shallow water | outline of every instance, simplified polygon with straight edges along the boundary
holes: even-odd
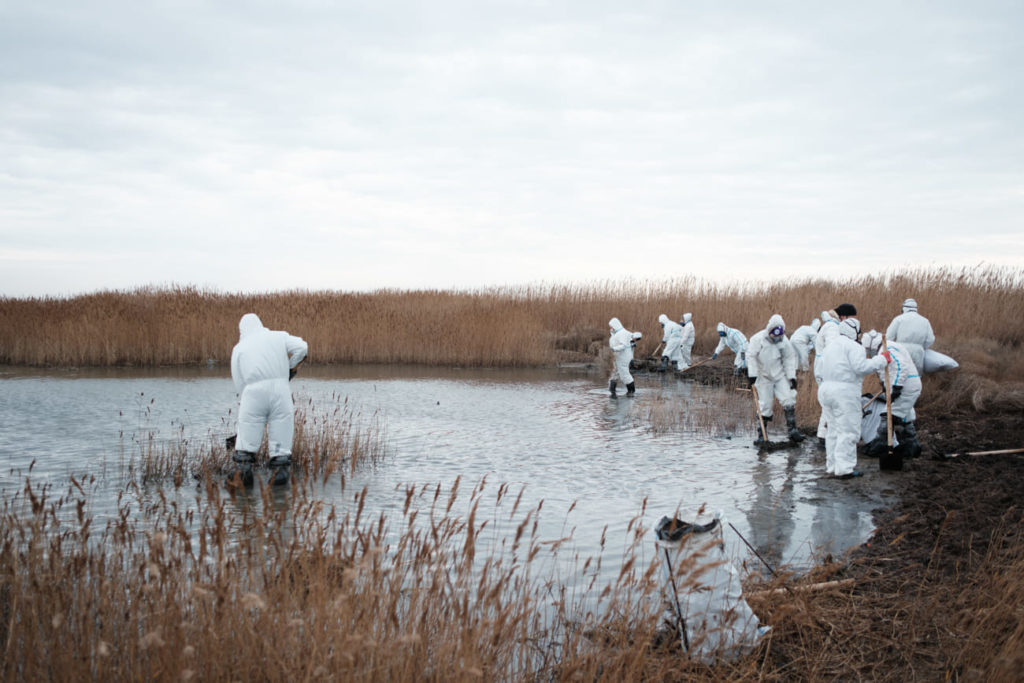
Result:
[[[365,416],[382,415],[389,447],[380,465],[360,469],[349,478],[346,491],[328,483],[317,494],[340,506],[350,505],[352,491],[367,487],[370,518],[382,510],[397,518],[403,506],[405,485],[450,487],[459,476],[466,492],[485,477],[492,493],[502,483],[512,484],[513,497],[523,487],[523,509],[542,504],[540,539],[558,539],[572,533],[576,550],[585,557],[600,552],[602,530],[607,526],[607,555],[628,545],[628,524],[638,515],[649,530],[664,515],[692,512],[701,506],[721,511],[737,530],[725,527],[729,553],[755,570],[759,564],[740,539],[741,533],[769,563],[802,569],[824,554],[839,555],[865,540],[872,530],[871,511],[892,502],[883,474],[866,462],[867,477],[846,483],[823,476],[825,454],[813,444],[762,455],[752,447],[753,427],[744,415],[734,439],[695,430],[654,431],[646,417],[655,402],[682,410],[713,400],[718,389],[669,378],[638,375],[636,398],[608,399],[604,375],[576,370],[481,370],[348,366],[307,368],[292,383],[295,399],[326,407],[347,399]],[[234,431],[235,391],[226,369],[40,371],[0,367],[0,490],[6,498],[21,489],[32,465],[32,480],[66,487],[70,476],[96,475],[98,491],[89,510],[100,520],[115,513],[115,495],[124,485],[124,464],[150,437],[160,443],[206,439],[218,443]],[[169,482],[164,493],[187,501],[189,488],[174,492]],[[504,532],[496,518],[492,539]]]

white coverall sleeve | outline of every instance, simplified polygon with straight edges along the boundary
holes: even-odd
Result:
[[[927,349],[933,345],[935,340],[935,336],[930,322],[926,321],[927,327],[927,333],[926,340],[923,345],[924,348]]]
[[[852,371],[860,376],[865,376],[874,372],[882,371],[888,363],[883,355],[879,355],[868,359],[860,346],[851,344],[846,347],[847,362]]]
[[[231,362],[231,373],[236,392],[240,394],[244,388],[245,384],[239,366],[239,355],[237,347],[232,351]]]
[[[758,334],[751,339],[747,352],[747,373],[749,377],[758,377],[760,373],[759,353],[764,339]]]
[[[783,370],[787,379],[795,379],[796,375],[796,370],[799,363],[798,355],[792,343],[786,340],[780,342],[783,346],[781,350],[781,354],[783,363]]]
[[[891,322],[887,329],[886,334],[886,338],[889,340],[895,340],[897,337],[899,326],[901,316],[896,316]]]
[[[300,337],[289,335],[286,342],[286,347],[289,358],[289,367],[293,369],[307,356],[308,350],[308,344]]]
[[[713,354],[720,354],[727,346],[726,337],[720,337],[720,341],[713,352]]]

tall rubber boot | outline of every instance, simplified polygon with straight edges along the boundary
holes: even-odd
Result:
[[[281,486],[286,485],[289,481],[290,475],[291,455],[281,455],[270,458],[268,464],[272,472],[269,482],[272,486]]]
[[[616,387],[617,383],[616,380],[612,379],[609,384],[609,388],[610,394],[612,398],[617,398],[616,391]]]
[[[659,370],[662,372],[666,371],[668,366],[669,360],[668,356],[663,355],[661,358],[661,364]]]
[[[886,453],[888,449],[887,422],[887,413],[881,413],[879,425],[876,435],[867,445],[865,451],[867,456],[875,458],[879,457]]]
[[[231,486],[241,485],[250,488],[253,484],[253,475],[252,468],[255,458],[253,453],[236,449],[232,455],[232,460],[235,464],[234,469],[229,473],[226,483]]]
[[[795,406],[785,407],[784,410],[789,438],[793,443],[798,443],[804,440],[804,435],[797,429],[795,414]]]
[[[633,396],[635,393],[635,382],[631,382],[626,385],[627,391],[627,397],[629,396]]]
[[[753,444],[758,447],[766,446],[769,442],[762,434],[760,427],[760,422],[754,426],[757,431],[756,438]],[[773,416],[762,416],[761,419],[764,422],[765,430],[766,435]]]
[[[907,445],[907,457],[914,458],[920,456],[922,452],[922,448],[918,439],[916,429],[914,422],[910,421],[904,423],[904,438]]]

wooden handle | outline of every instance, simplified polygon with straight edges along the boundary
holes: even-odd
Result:
[[[893,446],[893,421],[891,397],[891,387],[888,360],[884,370],[884,381],[886,398],[887,418],[887,447],[891,453]],[[885,335],[882,335],[882,353],[887,352],[887,345]]]

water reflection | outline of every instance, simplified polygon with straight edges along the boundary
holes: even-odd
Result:
[[[607,526],[607,550],[615,554],[628,544],[629,521],[635,517],[649,530],[663,516],[704,506],[721,510],[772,564],[806,565],[822,547],[833,554],[863,541],[870,529],[870,514],[881,499],[864,493],[867,481],[850,488],[821,478],[820,454],[810,445],[760,456],[750,444],[749,410],[746,405],[735,438],[714,438],[698,431],[652,431],[646,417],[654,401],[668,401],[675,411],[711,400],[719,390],[668,377],[637,375],[637,396],[609,399],[604,373],[542,370],[491,370],[331,366],[305,368],[292,384],[298,403],[326,406],[348,400],[367,416],[380,412],[386,425],[390,453],[378,466],[347,473],[344,491],[337,480],[315,486],[315,496],[344,510],[353,506],[354,493],[367,489],[366,504],[374,515],[401,513],[406,488],[450,487],[459,477],[468,489],[485,479],[493,489],[503,482],[523,492],[523,508],[536,508],[541,535],[552,540],[572,534],[571,549],[585,556],[600,552],[602,531]],[[234,429],[235,392],[225,367],[176,369],[59,371],[0,369],[0,444],[0,488],[6,496],[20,489],[31,462],[36,461],[33,478],[65,484],[70,476],[96,475],[101,495],[90,505],[100,515],[116,514],[116,492],[124,483],[125,464],[149,442],[172,443],[182,440],[220,444]],[[255,494],[231,497],[229,505],[239,513],[267,504],[285,512],[287,502]],[[509,524],[507,513],[495,507],[479,513],[493,515],[492,538],[499,539]],[[183,506],[193,505],[197,488],[173,492],[169,483],[164,493],[179,496]],[[734,555],[748,555],[738,539],[727,538]],[[462,500],[456,511],[469,514]]]

